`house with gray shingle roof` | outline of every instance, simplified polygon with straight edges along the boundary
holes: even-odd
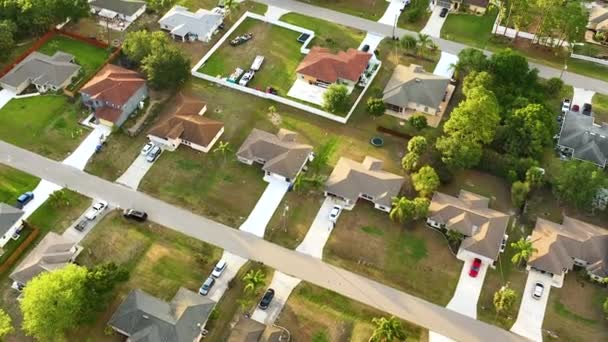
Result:
[[[182,287],[170,302],[166,302],[139,289],[132,290],[115,312],[107,324],[121,334],[128,337],[127,342],[188,342],[199,341],[201,333],[216,303],[205,297]]]
[[[387,114],[403,117],[408,112],[419,112],[431,115],[436,115],[443,111],[445,105],[450,79],[427,72],[419,65],[412,64],[409,66],[397,65],[384,90],[382,99],[386,106]]]
[[[284,330],[278,327],[263,324],[252,319],[241,316],[235,326],[233,327],[229,336],[226,342],[279,342],[288,340],[288,333]]]
[[[603,123],[599,124],[595,123],[593,117],[571,112],[566,114],[563,122],[558,143],[558,148],[564,153],[572,158],[591,162],[602,168],[606,167],[608,159],[608,123]]]
[[[16,231],[22,227],[22,219],[21,219],[24,214],[22,210],[9,205],[4,203],[0,203],[0,248],[4,246],[12,237]]]
[[[52,57],[39,52],[33,52],[0,79],[0,86],[13,92],[19,94],[31,84],[35,85],[39,93],[59,90],[68,86],[77,75],[81,67],[73,62],[75,58],[73,55],[59,51],[57,51]]]
[[[146,1],[130,0],[90,0],[89,5],[91,9],[91,13],[97,16],[105,22],[107,22],[120,25],[122,29],[127,27],[144,13],[146,9]]]
[[[223,15],[204,9],[200,9],[195,12],[191,12],[185,7],[177,5],[172,8],[158,21],[162,30],[168,31],[174,39],[179,39],[183,41],[193,41],[197,40],[207,42],[211,40],[213,34],[223,22]]]

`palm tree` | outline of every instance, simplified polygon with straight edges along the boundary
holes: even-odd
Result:
[[[452,243],[458,243],[464,238],[464,234],[463,234],[460,232],[452,229],[448,229],[446,232],[446,238]]]
[[[260,269],[255,270],[251,270],[244,275],[243,280],[245,284],[244,291],[250,293],[255,293],[265,282],[265,273]]]
[[[218,144],[218,145],[213,151],[214,154],[219,154],[223,155],[224,159],[224,164],[226,161],[226,155],[232,150],[229,142],[224,142],[220,141]]]
[[[511,309],[515,302],[517,297],[517,293],[509,287],[509,282],[504,285],[497,291],[496,291],[493,298],[493,302],[495,309],[496,314],[495,319],[496,320],[499,314],[506,312]]]
[[[392,200],[392,207],[389,216],[393,221],[397,221],[402,223],[412,217],[414,212],[414,206],[412,202],[408,198],[404,197],[394,197]]]
[[[511,247],[515,249],[516,251],[511,260],[513,264],[519,265],[523,261],[528,261],[529,259],[537,250],[533,245],[531,240],[521,238],[516,242],[511,243]]]
[[[416,37],[412,35],[407,34],[403,36],[402,36],[399,42],[401,47],[407,51],[413,51],[415,52],[417,45],[418,41]]]
[[[400,322],[393,315],[389,318],[381,317],[372,319],[372,323],[374,324],[375,328],[369,340],[371,342],[381,342],[402,341],[406,339],[406,335],[402,327]]]
[[[65,205],[69,205],[69,200],[67,196],[67,194],[64,189],[59,190],[55,191],[49,196],[51,205],[52,206],[56,208],[61,207]]]
[[[426,51],[430,49],[435,45],[430,36],[425,34],[419,33],[418,34],[418,43],[417,41],[418,52],[420,57],[424,57]]]

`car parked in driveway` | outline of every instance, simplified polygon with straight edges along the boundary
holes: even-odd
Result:
[[[482,261],[478,258],[476,258],[474,259],[469,272],[469,276],[473,277],[477,277],[478,274],[482,264]]]
[[[85,217],[87,220],[91,220],[91,221],[96,219],[98,215],[106,209],[108,205],[108,202],[104,201],[99,201],[93,205],[91,209],[85,213]]]
[[[342,207],[338,205],[334,205],[331,210],[329,214],[329,220],[334,223],[336,223],[339,216],[340,216],[342,209]]]
[[[571,111],[574,112],[578,113],[580,110],[580,109],[579,105],[574,104],[571,108]]]
[[[151,163],[155,161],[160,155],[162,150],[161,149],[160,147],[155,145],[146,156],[146,161],[150,162]]]
[[[544,290],[544,285],[541,283],[537,282],[534,287],[533,289],[532,296],[533,298],[538,300],[542,297]]]
[[[214,278],[218,278],[222,275],[224,271],[227,267],[227,263],[226,261],[222,259],[216,264],[211,274],[212,277]]]
[[[89,221],[85,218],[78,222],[75,227],[76,230],[82,232],[86,227]]]
[[[443,7],[439,15],[441,18],[445,18],[447,15],[449,10],[448,9],[448,8]]]
[[[199,294],[206,296],[209,292],[215,283],[215,280],[212,276],[208,277],[202,285],[199,290]]]
[[[142,222],[146,221],[147,217],[148,217],[147,213],[133,209],[125,209],[123,213],[123,217],[137,221]]]
[[[570,110],[571,104],[571,103],[570,99],[564,99],[562,102],[562,107],[561,109],[562,113],[566,113]]]
[[[592,111],[592,105],[588,103],[583,104],[582,113],[584,115],[590,116]]]
[[[17,199],[15,207],[19,209],[21,209],[26,205],[32,200],[34,199],[34,193],[32,192],[26,192],[22,194],[17,198]]]
[[[260,309],[265,310],[268,308],[271,302],[274,297],[275,292],[274,289],[270,288],[265,292],[265,293],[258,305]]]
[[[147,155],[155,145],[151,142],[149,142],[145,144],[141,151],[142,156],[143,155]]]

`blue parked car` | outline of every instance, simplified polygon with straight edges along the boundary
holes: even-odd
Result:
[[[24,193],[18,197],[17,202],[15,206],[16,207],[20,209],[21,209],[28,203],[32,200],[33,200],[34,196],[33,192],[26,192]]]

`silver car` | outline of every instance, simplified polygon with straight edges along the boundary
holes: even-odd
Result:
[[[161,153],[161,149],[160,147],[155,145],[148,153],[146,157],[146,160],[151,163],[155,161]]]

